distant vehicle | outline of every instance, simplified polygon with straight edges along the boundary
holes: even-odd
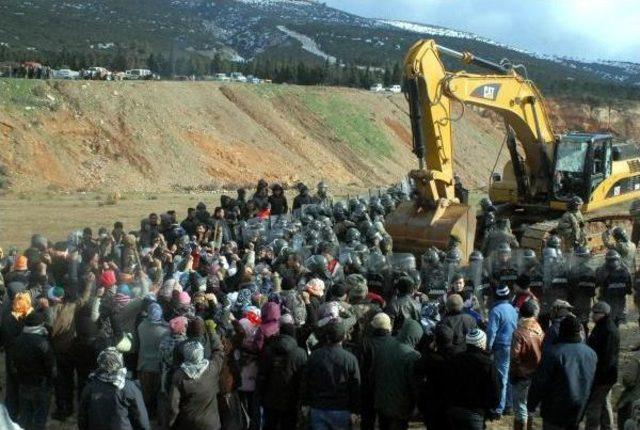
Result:
[[[218,73],[214,76],[214,80],[223,82],[227,82],[231,80],[231,78],[224,73]]]
[[[232,72],[231,75],[231,80],[237,82],[241,82],[246,83],[247,81],[247,77],[245,77],[242,73],[238,72]]]
[[[400,85],[397,84],[392,86],[387,90],[393,93],[401,93],[402,91],[402,89]]]
[[[111,74],[106,68],[102,67],[98,67],[94,66],[89,68],[82,71],[80,76],[82,79],[93,80],[109,80]]]
[[[155,78],[155,75],[148,69],[132,69],[127,71],[126,69],[124,79],[129,80],[150,80]]]
[[[58,69],[52,71],[52,77],[55,79],[66,79],[70,80],[77,79],[80,77],[80,72],[69,69]]]
[[[254,84],[258,84],[262,83],[262,80],[258,78],[254,77],[250,80],[250,83]]]
[[[382,84],[380,83],[378,83],[370,87],[370,91],[375,92],[380,92],[384,91],[384,88]]]

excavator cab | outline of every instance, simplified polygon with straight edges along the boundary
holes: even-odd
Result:
[[[612,143],[612,136],[607,134],[570,133],[559,137],[555,146],[554,163],[553,192],[555,200],[566,201],[573,196],[580,196],[585,202],[589,202],[592,194],[612,173],[613,150]]]

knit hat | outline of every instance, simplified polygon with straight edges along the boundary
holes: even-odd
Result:
[[[482,349],[486,349],[486,340],[487,342],[486,334],[481,330],[476,328],[468,332],[465,339],[466,344],[475,346]]]
[[[64,289],[60,286],[56,286],[49,289],[47,293],[47,297],[51,300],[56,301],[60,300],[64,297],[65,293]]]
[[[182,316],[178,316],[169,321],[169,327],[172,333],[175,334],[185,334],[187,329],[188,321],[186,317]]]
[[[317,297],[321,297],[324,296],[325,286],[324,282],[319,279],[315,278],[313,279],[312,279],[306,284],[305,289],[310,294]]]
[[[447,298],[446,303],[446,309],[450,312],[461,312],[463,308],[464,302],[462,297],[458,294],[452,294]]]
[[[506,285],[499,285],[496,290],[495,293],[496,297],[502,299],[507,299],[510,293],[510,288]]]
[[[386,313],[380,312],[374,316],[371,322],[371,326],[375,329],[381,329],[390,332],[392,331],[392,327],[390,317]]]
[[[119,285],[116,292],[118,293],[116,294],[122,294],[128,296],[130,299],[132,295],[130,287],[126,284],[122,284],[120,285]]]
[[[368,293],[368,289],[366,279],[362,275],[358,274],[352,274],[347,277],[346,282],[349,293],[349,301],[358,301],[363,300],[367,297]]]
[[[607,315],[609,315],[611,311],[611,308],[609,304],[603,301],[599,301],[593,306],[592,311],[594,314],[597,313]]]
[[[43,312],[31,312],[25,319],[25,326],[33,327],[43,325],[45,321],[45,316]]]
[[[325,304],[320,308],[320,312],[319,319],[317,324],[319,327],[323,327],[333,321],[338,321],[340,318],[340,308],[338,302],[330,302]]]
[[[522,318],[531,318],[535,316],[538,312],[539,311],[539,307],[536,302],[535,300],[526,300],[521,306],[519,310],[519,316]]]
[[[109,288],[116,284],[116,278],[115,273],[111,270],[105,270],[107,271],[103,271],[100,277],[99,281],[99,285],[106,288]]]
[[[191,304],[191,298],[189,294],[187,292],[183,291],[179,293],[179,300],[178,300],[180,305],[187,305]]]
[[[19,256],[15,261],[13,266],[13,270],[21,271],[26,270],[27,270],[27,264],[28,262],[27,257],[23,256]]]

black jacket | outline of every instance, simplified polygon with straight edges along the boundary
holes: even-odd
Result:
[[[587,341],[587,343],[596,353],[598,359],[594,381],[594,385],[599,385],[616,384],[618,377],[618,363],[620,344],[620,338],[618,328],[608,315],[599,320],[596,324]]]
[[[338,345],[328,345],[313,351],[307,363],[303,385],[303,404],[308,405],[313,408],[333,410],[348,411],[355,413],[359,412],[360,390],[360,373],[357,360],[355,356]]]
[[[83,391],[79,405],[78,420],[78,430],[150,430],[150,425],[146,409],[140,388],[132,380],[126,380],[122,391],[112,384],[95,379],[90,379]]]
[[[445,316],[441,322],[436,327],[436,332],[442,339],[446,339],[446,343],[441,346],[445,349],[441,353],[448,355],[456,354],[466,350],[466,334],[471,330],[477,327],[476,320],[468,314],[460,312],[458,313],[452,313]],[[444,330],[444,327],[448,328],[450,330]]]
[[[40,334],[32,333],[23,331],[16,339],[10,353],[20,384],[29,385],[39,385],[46,381],[51,383],[56,374],[55,354],[49,340],[47,330],[43,327],[38,328],[43,332]]]
[[[500,398],[500,382],[489,352],[468,344],[466,350],[451,357],[447,366],[448,405],[477,411],[483,413],[498,406]]]
[[[285,195],[283,194],[277,196],[273,194],[269,196],[268,201],[271,205],[271,209],[270,211],[271,215],[280,215],[288,213],[288,203]]]
[[[307,353],[297,345],[296,340],[290,336],[281,334],[268,341],[260,359],[257,381],[257,389],[263,401],[263,406],[267,409],[281,411],[297,410],[299,406],[300,394],[300,385],[305,365],[307,361]]]

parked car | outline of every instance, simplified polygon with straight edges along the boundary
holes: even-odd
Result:
[[[70,79],[68,80],[78,79],[80,75],[80,72],[76,71],[66,68],[62,69],[53,70],[52,75],[53,79]]]
[[[262,80],[258,78],[254,77],[250,80],[250,83],[254,84],[258,84],[262,83]]]
[[[370,87],[370,91],[375,92],[383,92],[384,90],[384,88],[382,84],[380,83],[378,83]]]
[[[245,77],[242,73],[238,72],[232,72],[231,75],[231,80],[237,82],[241,82],[246,83],[247,81],[247,77]]]
[[[225,73],[218,73],[214,76],[214,80],[223,82],[227,82],[231,80]]]
[[[155,79],[155,75],[148,69],[133,69],[125,71],[125,80],[148,80]]]
[[[94,66],[84,70],[81,72],[80,76],[82,79],[99,80],[109,80],[111,74],[106,68]]]
[[[387,90],[393,93],[401,93],[402,91],[402,89],[400,85],[396,84],[397,85],[393,85]]]

